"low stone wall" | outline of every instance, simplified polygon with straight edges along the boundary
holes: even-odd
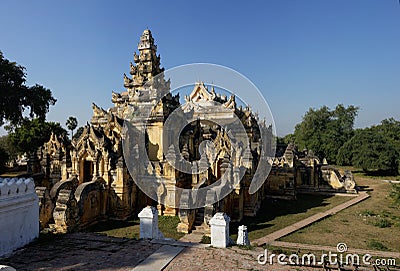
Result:
[[[6,178],[4,179],[0,178],[0,256],[5,255],[20,247],[25,245],[39,236],[39,208],[38,197],[35,191],[35,186],[32,178],[24,179],[26,178]]]
[[[57,188],[53,188],[49,196],[55,195],[55,205],[53,213],[54,223],[52,227],[56,232],[63,233],[75,231],[86,227],[106,218],[107,202],[107,193],[105,181],[100,177],[95,180],[81,184],[75,189],[64,189],[67,183],[66,181],[59,182],[62,183]]]

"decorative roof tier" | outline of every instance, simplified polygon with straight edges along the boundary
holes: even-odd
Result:
[[[112,101],[117,109],[111,110],[115,112],[126,112],[126,107],[130,105],[141,106],[139,104],[148,103],[155,99],[158,99],[168,93],[170,88],[170,81],[165,81],[163,74],[164,68],[160,67],[160,55],[156,55],[157,47],[154,43],[154,39],[149,29],[146,29],[141,36],[138,45],[139,55],[134,51],[134,61],[130,63],[130,77],[125,74],[123,75],[124,85],[127,91],[120,93],[112,92]],[[124,113],[119,114],[119,116],[124,118]]]

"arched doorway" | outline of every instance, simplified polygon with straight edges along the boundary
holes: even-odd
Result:
[[[88,182],[92,181],[93,177],[94,166],[92,161],[84,160],[83,163],[83,182]]]

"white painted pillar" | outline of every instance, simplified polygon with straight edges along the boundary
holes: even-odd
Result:
[[[229,235],[229,226],[230,218],[226,214],[222,212],[218,212],[213,216],[209,222],[209,223],[211,227],[211,245],[215,247],[224,248],[226,248],[229,244],[230,240]]]
[[[158,226],[158,212],[156,208],[152,206],[146,206],[138,215],[138,216],[140,220],[140,238],[149,239],[158,239],[163,238],[162,233],[159,231]]]
[[[243,225],[242,225],[238,227],[238,232],[237,245],[250,245],[250,240],[249,242],[248,236],[247,227]]]

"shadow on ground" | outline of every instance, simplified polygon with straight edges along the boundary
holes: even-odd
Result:
[[[140,221],[138,219],[134,219],[132,220],[126,220],[122,221],[118,220],[112,220],[100,222],[92,226],[85,230],[85,232],[100,232],[109,231],[122,228],[130,227],[138,225],[140,225]]]
[[[260,208],[255,217],[244,217],[241,222],[234,222],[230,223],[230,232],[232,235],[236,235],[238,230],[238,226],[243,225],[247,225],[248,232],[252,232],[258,230],[266,229],[275,225],[274,219],[285,217],[290,215],[297,214],[306,213],[307,211],[316,207],[321,207],[326,206],[330,204],[326,200],[334,196],[324,195],[301,195],[301,194],[297,196],[297,200],[292,200],[274,199],[268,198],[264,200]],[[287,217],[286,221],[291,222],[288,224],[291,224],[298,221],[295,218]]]

